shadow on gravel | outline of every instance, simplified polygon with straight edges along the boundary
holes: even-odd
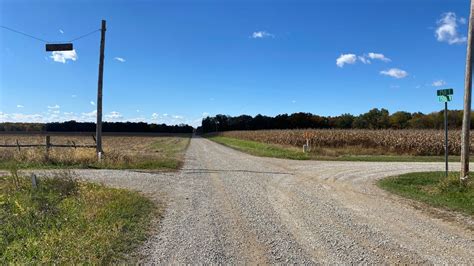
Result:
[[[211,173],[216,173],[235,172],[246,173],[265,174],[271,174],[290,175],[294,175],[293,173],[279,172],[267,172],[261,171],[241,170],[231,170],[221,169],[223,170],[217,169],[183,169],[181,170],[183,173],[190,174]]]

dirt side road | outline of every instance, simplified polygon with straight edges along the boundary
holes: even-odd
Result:
[[[191,141],[183,171],[176,173],[141,173],[129,171],[100,171],[80,170],[76,172],[85,178],[107,183],[111,185],[141,190],[158,200],[165,198],[168,207],[160,224],[156,224],[156,232],[145,244],[141,251],[145,257],[144,262],[215,263],[380,263],[425,263],[474,264],[474,231],[467,228],[473,225],[472,218],[458,217],[436,218],[420,207],[376,188],[372,183],[376,178],[416,171],[443,170],[443,163],[383,163],[295,161],[256,157],[244,154],[201,138],[195,138]]]

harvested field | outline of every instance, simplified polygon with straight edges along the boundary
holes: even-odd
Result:
[[[182,163],[185,150],[189,142],[189,135],[178,135],[174,136],[160,136],[156,137],[148,136],[103,136],[104,159],[102,163],[97,163],[95,148],[74,148],[52,147],[47,154],[45,147],[32,147],[26,148],[22,147],[19,149],[15,147],[5,148],[0,148],[0,167],[4,168],[12,162],[16,162],[20,167],[41,167],[73,167],[82,168],[87,167],[110,168],[138,168],[177,169]],[[37,135],[22,135],[0,135],[0,145],[5,144],[14,145],[18,142],[20,144],[45,144],[45,137]],[[94,145],[95,142],[92,136],[51,136],[51,144],[56,145]]]

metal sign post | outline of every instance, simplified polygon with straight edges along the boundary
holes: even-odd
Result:
[[[453,89],[445,89],[441,90],[438,90],[437,93],[438,99],[440,102],[444,102],[445,109],[444,110],[444,118],[445,138],[445,175],[447,178],[448,174],[448,155],[449,151],[448,140],[448,102],[453,100],[452,99]]]

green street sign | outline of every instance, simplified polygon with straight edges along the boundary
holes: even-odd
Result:
[[[453,95],[453,90],[454,89],[451,88],[447,89],[437,90],[437,96],[444,96]]]
[[[448,95],[444,96],[438,96],[438,101],[441,102],[448,102],[452,101],[453,96],[451,95]]]

